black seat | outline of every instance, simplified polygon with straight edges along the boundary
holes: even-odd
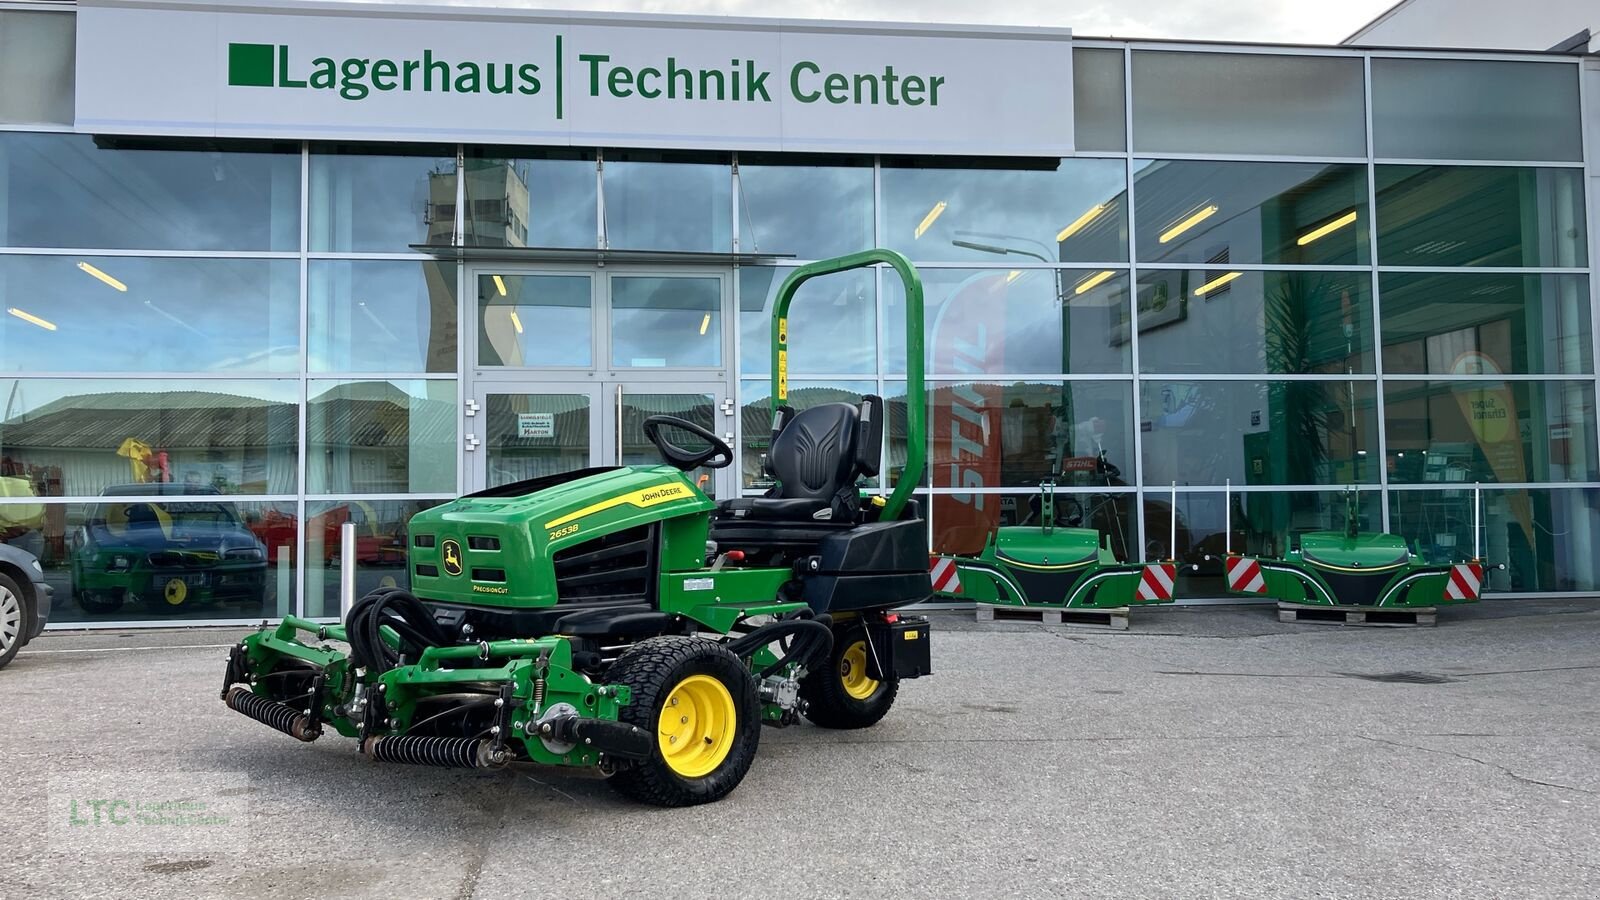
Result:
[[[779,407],[765,470],[779,482],[764,497],[733,499],[719,504],[719,519],[748,519],[785,522],[854,521],[860,509],[856,480],[877,474],[883,433],[882,398],[868,395],[858,407],[843,403],[828,403],[795,414],[786,407]]]

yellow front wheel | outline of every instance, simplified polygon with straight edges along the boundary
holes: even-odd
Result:
[[[706,776],[725,760],[734,742],[734,732],[738,717],[732,695],[722,682],[708,675],[696,674],[683,679],[671,690],[658,718],[658,747],[667,766],[675,773],[687,779]]]
[[[630,688],[631,702],[619,710],[619,720],[656,734],[656,748],[650,759],[620,765],[610,781],[613,787],[630,798],[662,806],[685,806],[717,800],[733,790],[747,773],[756,753],[761,730],[761,709],[755,679],[739,658],[720,644],[699,638],[668,636],[641,641],[623,654],[606,674],[605,681]]]

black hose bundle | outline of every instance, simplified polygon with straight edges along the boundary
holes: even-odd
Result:
[[[832,649],[833,641],[830,615],[817,616],[808,607],[791,613],[776,621],[756,628],[748,633],[724,644],[729,650],[742,659],[748,657],[761,648],[778,641],[783,654],[780,659],[755,673],[758,678],[765,678],[793,663],[798,663],[808,669],[814,669],[817,659],[825,660]]]
[[[400,664],[404,658],[415,659],[426,647],[447,645],[453,642],[450,635],[436,622],[432,613],[417,597],[402,588],[384,588],[369,593],[354,604],[346,619],[346,635],[351,647],[351,656],[356,666],[366,668],[370,677],[389,670]],[[382,639],[381,627],[386,625],[400,636],[400,649],[392,648]]]

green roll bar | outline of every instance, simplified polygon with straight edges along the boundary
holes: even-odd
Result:
[[[875,249],[811,263],[795,269],[780,285],[771,323],[772,359],[771,405],[774,416],[787,399],[787,321],[789,306],[800,286],[811,278],[887,263],[897,272],[904,286],[906,297],[906,376],[907,380],[908,450],[905,468],[881,515],[882,520],[897,520],[920,481],[926,460],[926,406],[924,376],[924,294],[920,277],[908,259],[897,251]]]

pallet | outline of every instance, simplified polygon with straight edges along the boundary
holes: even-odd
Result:
[[[1378,627],[1435,627],[1436,623],[1436,607],[1398,608],[1310,605],[1279,602],[1278,606],[1280,622]]]
[[[1077,627],[1120,631],[1129,630],[1129,608],[1093,609],[1038,606],[1015,606],[978,603],[976,607],[976,618],[978,622],[1024,622],[1054,626]]]

